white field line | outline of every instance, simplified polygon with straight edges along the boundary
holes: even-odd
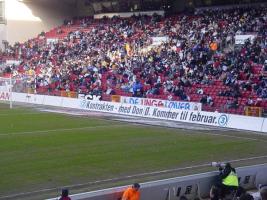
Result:
[[[10,116],[25,115],[41,115],[45,113],[43,113],[39,112],[41,113],[33,112],[27,112],[25,113],[8,113],[10,114],[4,113],[0,113],[0,116]]]
[[[166,127],[172,129],[176,129],[183,130],[185,132],[190,132],[187,134],[202,134],[214,136],[229,137],[227,138],[243,139],[253,141],[267,142],[267,140],[255,138],[243,136],[239,136],[226,134],[218,133],[211,133],[210,131],[214,132],[216,131],[215,129],[209,130],[201,130],[191,129],[187,129],[172,127]],[[154,127],[158,126],[163,127],[162,125],[156,125],[156,126],[152,124],[142,124],[145,126],[150,126]],[[219,130],[220,129],[216,130],[219,132],[223,132],[232,131],[228,129],[226,130]],[[258,134],[256,135],[267,136],[266,134]],[[141,123],[137,123],[135,124],[139,124]],[[206,131],[208,132],[205,132]]]
[[[19,132],[1,133],[0,132],[0,136],[15,135],[34,134],[38,133],[42,134],[43,133],[47,133],[60,131],[64,131],[81,130],[94,129],[98,128],[115,127],[119,127],[128,126],[131,124],[119,124],[117,125],[110,125],[92,126],[87,127],[69,128],[59,129],[41,130],[31,131]],[[248,137],[243,136],[239,136],[224,134],[214,133],[210,133],[202,131],[197,131],[200,132],[202,134],[204,134],[214,136],[229,137],[227,138],[241,139],[253,141],[267,142],[267,140],[260,139]],[[156,127],[154,125],[146,124],[132,123],[144,126]],[[200,133],[196,133],[192,132],[189,134],[198,134]],[[187,129],[186,131],[188,131]]]
[[[30,131],[20,132],[1,133],[0,132],[0,136],[15,135],[22,135],[31,134],[35,134],[40,133],[38,134],[47,133],[60,131],[64,131],[81,130],[94,129],[99,128],[114,127],[118,127],[129,126],[129,124],[119,124],[117,125],[109,125],[91,126],[86,127],[70,128],[57,129],[43,130]],[[242,136],[238,136],[223,134],[210,133],[201,131],[198,131],[202,134],[204,134],[214,136],[218,136],[231,138],[248,140],[252,141],[256,141],[267,142],[267,140],[253,138]],[[154,125],[146,125],[146,124],[143,126],[150,126],[154,127]],[[199,134],[197,133],[189,133],[192,134]]]
[[[101,128],[114,127],[118,127],[129,126],[129,124],[125,125],[121,124],[117,125],[108,125],[92,126],[85,127],[71,128],[56,129],[44,130],[29,131],[21,132],[16,132],[4,133],[0,133],[0,136],[15,135],[21,135],[30,134],[43,133],[47,133],[60,131],[64,131],[81,130],[87,130]]]
[[[203,167],[207,167],[211,166],[211,163],[206,163],[202,164],[183,167],[172,169],[162,170],[158,171],[143,173],[131,175],[121,177],[106,179],[95,181],[78,184],[68,185],[63,186],[59,187],[49,188],[38,190],[37,190],[30,192],[19,193],[5,196],[0,196],[0,199],[14,198],[16,197],[28,195],[32,195],[36,193],[46,192],[60,190],[58,189],[65,188],[69,188],[80,187],[84,186],[97,184],[102,183],[128,179],[142,177],[150,175],[156,175],[166,173],[175,172],[185,170],[198,168]],[[228,162],[232,163],[250,160],[255,160],[260,159],[267,158],[267,155],[263,155],[265,156],[260,156],[252,157],[237,159],[226,161],[221,161],[224,162]],[[174,179],[172,178],[171,178],[169,179]]]

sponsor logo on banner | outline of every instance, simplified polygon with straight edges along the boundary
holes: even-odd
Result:
[[[141,101],[140,103],[141,98],[129,97],[123,97],[122,95],[121,99],[121,103],[128,104],[141,105]]]
[[[227,115],[224,114],[222,115],[218,118],[218,125],[224,127],[226,126],[228,122],[228,118]]]
[[[110,102],[100,101],[90,101],[83,99],[85,100],[80,100],[80,108],[81,108],[93,111],[108,112],[114,113],[114,103]]]
[[[141,105],[146,106],[150,106],[167,108],[171,108],[181,110],[190,110],[201,111],[202,108],[201,103],[191,102],[173,101],[164,100],[156,99],[145,98],[127,97],[121,97],[121,103],[126,104]]]
[[[141,104],[145,106],[152,106],[161,107],[165,107],[164,105],[164,101],[156,99],[141,99]]]
[[[85,94],[78,94],[78,98],[81,99],[91,100],[96,101],[100,101],[101,100],[101,96],[97,95],[93,95],[87,94],[89,95]]]

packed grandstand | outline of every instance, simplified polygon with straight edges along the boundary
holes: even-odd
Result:
[[[1,60],[20,60],[19,65],[8,65],[2,72],[3,76],[24,80],[33,93],[43,94],[76,96],[80,93],[86,94],[101,95],[103,100],[111,101],[111,95],[130,96],[183,101],[202,102],[204,111],[212,111],[227,112],[237,114],[244,114],[245,106],[251,106],[267,108],[267,22],[267,7],[259,8],[235,8],[224,10],[211,9],[198,11],[193,14],[182,14],[165,17],[159,15],[147,16],[133,16],[129,18],[123,18],[117,17],[97,19],[90,17],[78,17],[71,20],[65,20],[63,25],[46,32],[40,34],[33,39],[7,47],[1,55]],[[250,34],[254,37],[237,44],[235,36]]]

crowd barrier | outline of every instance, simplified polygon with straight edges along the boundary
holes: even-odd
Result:
[[[209,112],[189,110],[178,110],[174,108],[169,108],[157,107],[138,105],[134,105],[122,103],[89,100],[64,97],[41,95],[21,93],[12,93],[12,101],[17,102],[54,106],[78,109],[86,110],[91,111],[104,112],[116,114],[126,115],[149,118],[191,123],[221,127],[239,129],[267,133],[267,121],[265,118],[257,117],[243,116],[239,115],[227,114],[215,112]],[[7,99],[0,99],[1,100],[9,100]]]
[[[263,113],[263,109],[264,108],[260,107],[246,106],[245,109],[245,115],[250,116],[256,116],[261,117]]]
[[[209,197],[209,193],[211,186],[215,184],[217,180],[218,176],[218,171],[192,175],[161,180],[144,183],[141,183],[141,200],[169,200],[180,199],[181,196],[184,196],[188,199],[206,199]],[[260,164],[262,165],[257,165],[237,168],[237,172],[239,179],[240,186],[244,187],[247,190],[252,190],[258,188],[259,184],[263,185],[267,184],[267,164]],[[119,200],[123,191],[129,186],[125,186],[121,187],[118,187],[95,191],[71,195],[71,200]],[[59,198],[49,199],[50,200],[56,200]]]

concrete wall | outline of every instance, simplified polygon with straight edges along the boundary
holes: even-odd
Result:
[[[62,1],[58,0],[34,1],[24,1],[20,2],[17,0],[8,0],[5,5],[7,22],[7,39],[9,43],[13,44],[18,41],[23,42],[31,38],[33,38],[43,31],[47,31],[62,24],[64,20],[75,16],[76,9],[75,5],[67,4]]]
[[[209,197],[209,193],[211,186],[215,184],[218,177],[218,171],[192,175],[161,180],[143,183],[141,183],[141,200],[169,200],[180,199],[183,195],[188,199],[206,199]],[[263,164],[261,165],[249,166],[245,167],[237,168],[237,172],[239,179],[240,186],[247,190],[257,189],[259,185],[265,185],[267,182],[267,164]],[[128,186],[112,188],[96,191],[71,195],[71,200],[115,200],[119,199],[122,195],[122,191],[128,187]],[[48,199],[51,200],[56,200],[59,198]]]

